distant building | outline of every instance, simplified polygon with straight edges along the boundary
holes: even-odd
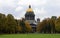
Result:
[[[32,32],[36,32],[36,29],[37,23],[35,19],[35,15],[33,10],[32,9],[30,4],[29,7],[26,12],[25,15],[25,20],[29,22],[32,28]],[[38,23],[40,20],[41,19],[37,19]]]

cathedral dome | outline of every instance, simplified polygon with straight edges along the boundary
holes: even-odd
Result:
[[[30,16],[28,15],[32,16],[36,16],[35,15],[31,7],[31,5],[29,5],[29,7],[26,12],[25,16]]]
[[[29,8],[27,10],[28,14],[30,12],[33,12],[33,8],[32,10],[31,5],[29,5]]]

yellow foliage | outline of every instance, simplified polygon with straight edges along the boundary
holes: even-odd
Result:
[[[43,26],[44,26],[42,22],[41,22],[37,24],[37,32],[40,32]]]
[[[25,25],[27,29],[26,31],[29,32],[33,31],[32,30],[32,28],[30,24],[29,25],[29,21],[28,23],[26,20]]]
[[[55,21],[55,27],[57,31],[60,31],[60,18],[57,18],[59,19]]]
[[[17,31],[22,31],[22,30],[21,26],[17,25],[19,26],[16,26]]]

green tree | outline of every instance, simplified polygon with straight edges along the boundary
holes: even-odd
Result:
[[[7,17],[7,22],[6,20],[7,27],[7,31],[10,33],[15,33],[15,31],[17,24],[14,18],[11,14],[8,14]]]
[[[20,23],[20,25],[22,29],[22,33],[25,33],[26,32],[26,28],[24,20],[21,20]]]
[[[6,22],[5,24],[6,20],[6,16],[5,15],[0,13],[0,32],[3,33],[5,32],[5,26]]]

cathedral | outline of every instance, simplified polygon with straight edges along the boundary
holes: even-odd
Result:
[[[25,15],[25,20],[29,22],[32,28],[32,32],[36,32],[36,27],[38,22],[40,22],[40,19],[37,19],[37,22],[35,19],[35,15],[33,9],[32,10],[31,5],[29,5],[29,7],[26,12]]]

